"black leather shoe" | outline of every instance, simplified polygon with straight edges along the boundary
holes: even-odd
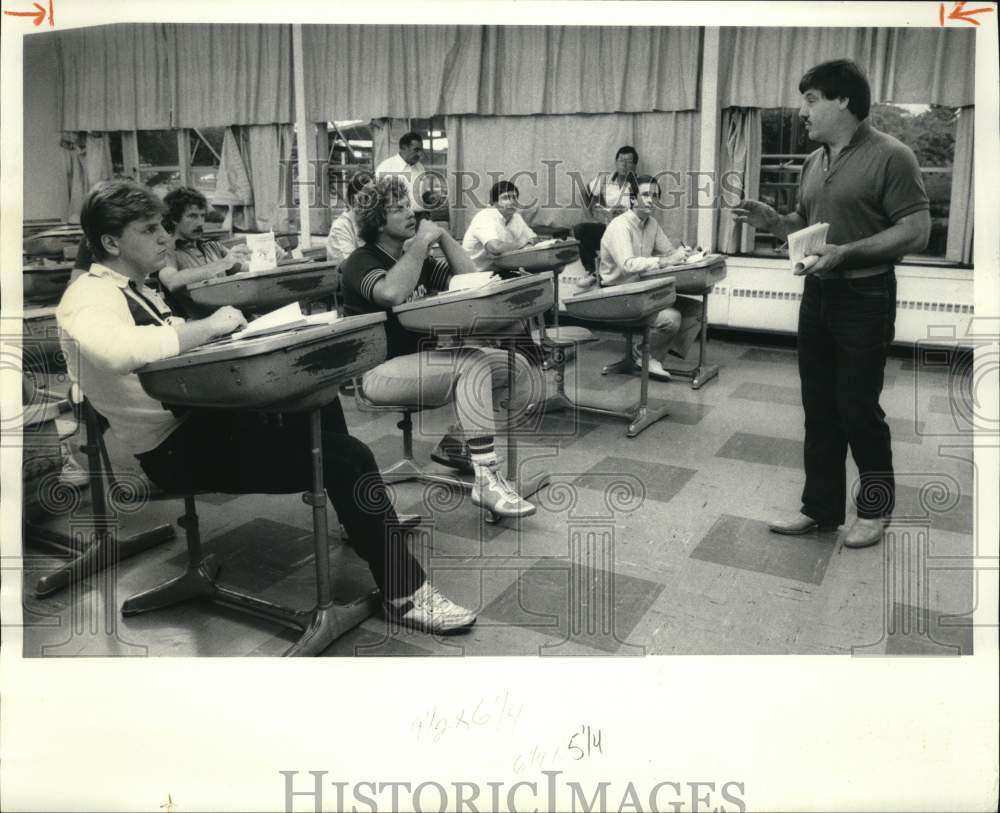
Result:
[[[811,517],[800,513],[788,520],[776,520],[768,523],[769,531],[784,535],[803,535],[815,531],[830,531],[835,530],[837,526],[828,524],[822,525]]]

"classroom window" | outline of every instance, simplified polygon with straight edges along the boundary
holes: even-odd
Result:
[[[930,202],[932,229],[928,246],[919,257],[941,259],[945,257],[948,232],[956,127],[960,110],[936,105],[899,105],[886,103],[872,105],[870,119],[876,128],[901,140],[913,150],[917,158]],[[802,165],[807,155],[819,146],[808,139],[795,109],[768,109],[762,111],[762,148],[759,198],[783,214],[794,210]],[[755,253],[774,255],[782,241],[769,233],[757,231]]]
[[[346,185],[356,171],[363,169],[373,172],[373,139],[369,121],[353,120],[327,121],[328,153],[327,171],[329,184],[331,208],[336,212],[342,211],[346,206]]]
[[[177,134],[175,130],[148,130],[136,132],[139,163],[138,170],[139,174],[138,181],[164,193],[183,184],[180,168]]]
[[[425,119],[410,119],[410,129],[421,136],[424,152],[422,163],[428,175],[424,183],[424,194],[430,193],[432,199],[436,199],[440,203],[431,211],[434,219],[447,220],[448,215],[447,200],[447,184],[448,142],[443,115]]]
[[[190,185],[209,197],[215,192],[221,160],[222,146],[226,127],[209,127],[207,128],[193,128],[188,131]]]

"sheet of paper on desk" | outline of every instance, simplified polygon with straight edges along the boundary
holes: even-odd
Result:
[[[500,278],[495,274],[491,272],[470,272],[472,273],[459,274],[452,276],[449,283],[449,291],[476,289],[500,280]]]
[[[294,302],[263,315],[252,321],[244,328],[231,334],[234,340],[243,339],[288,329],[292,327],[308,324],[302,313],[301,308],[298,302]]]
[[[816,251],[825,244],[829,228],[829,223],[817,223],[813,225],[792,233],[788,235],[789,258],[794,275],[802,275],[820,259]]]
[[[259,234],[246,234],[246,244],[250,252],[249,268],[251,272],[276,268],[277,262],[277,248],[273,231]]]

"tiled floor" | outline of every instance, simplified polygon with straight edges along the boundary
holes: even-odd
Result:
[[[899,350],[888,362],[883,404],[892,428],[898,485],[896,516],[883,545],[861,551],[842,548],[843,531],[788,538],[768,533],[767,518],[797,509],[801,482],[802,419],[795,352],[789,345],[720,333],[709,342],[710,359],[722,367],[718,378],[695,392],[683,381],[650,384],[652,401],[667,404],[672,415],[630,441],[623,421],[566,413],[547,415],[538,433],[517,443],[524,474],[549,473],[552,484],[535,497],[539,513],[522,521],[488,525],[466,496],[404,483],[391,488],[398,510],[429,517],[411,543],[443,592],[480,613],[477,625],[465,635],[438,638],[392,627],[376,615],[337,641],[324,653],[330,656],[617,655],[810,653],[921,655],[971,654],[972,631],[963,618],[975,605],[972,571],[934,566],[945,557],[972,556],[974,506],[972,453],[958,451],[969,423],[961,409],[968,381],[962,361],[947,357],[924,366]],[[193,603],[125,619],[117,610],[124,598],[180,573],[186,557],[181,529],[175,540],[121,563],[115,577],[100,575],[44,601],[30,597],[33,584],[58,561],[29,549],[25,563],[25,655],[275,656],[295,641],[295,633],[222,607]],[[315,592],[310,512],[298,496],[206,496],[198,500],[204,547],[221,559],[224,583],[267,599],[307,609]],[[637,396],[637,378],[599,375],[600,366],[614,359],[621,341],[610,334],[583,349],[567,378],[580,401],[625,404]],[[343,399],[351,430],[372,447],[383,466],[398,460],[403,449],[394,414],[360,414],[350,398]],[[344,597],[361,596],[373,587],[367,569],[350,548],[340,545],[336,522],[331,519],[335,593]],[[177,519],[181,501],[156,498],[140,511],[121,515],[122,535]],[[419,414],[414,445],[421,463],[452,418],[447,409]],[[74,514],[47,518],[46,525],[62,529],[89,508],[86,502]],[[126,457],[111,449],[117,464],[134,469]]]

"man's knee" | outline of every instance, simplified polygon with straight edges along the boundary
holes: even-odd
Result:
[[[673,308],[666,308],[659,311],[653,324],[653,328],[657,331],[663,334],[672,336],[676,334],[680,329],[682,321],[682,316],[680,312]]]

